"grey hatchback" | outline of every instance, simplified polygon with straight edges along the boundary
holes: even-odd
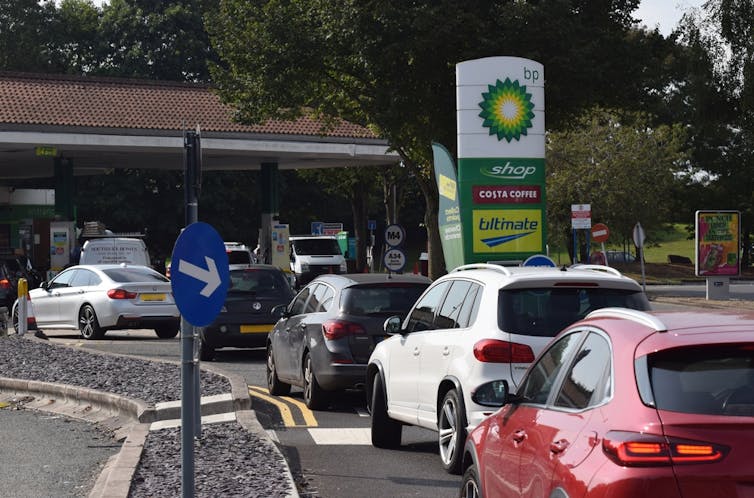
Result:
[[[359,274],[331,274],[319,276],[300,291],[289,305],[272,311],[283,315],[268,336],[267,347],[267,379],[269,392],[274,395],[289,394],[292,385],[302,387],[305,404],[312,409],[324,409],[327,405],[330,392],[363,387],[368,359],[375,345],[385,337],[383,325],[386,318],[394,315],[405,316],[416,300],[432,282],[422,275],[364,273]]]

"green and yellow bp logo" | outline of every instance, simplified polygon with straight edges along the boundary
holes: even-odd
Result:
[[[504,82],[497,80],[495,85],[488,85],[489,92],[482,93],[483,101],[478,104],[483,111],[478,115],[484,119],[483,126],[489,128],[489,135],[496,135],[499,141],[506,139],[509,143],[514,139],[519,140],[522,135],[527,135],[527,130],[532,127],[533,109],[534,105],[531,101],[531,94],[526,92],[526,87],[519,84],[518,80],[511,82],[510,78],[506,78]]]

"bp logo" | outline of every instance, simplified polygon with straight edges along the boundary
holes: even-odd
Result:
[[[526,86],[521,86],[518,81],[511,82],[510,78],[506,78],[504,82],[497,80],[495,85],[488,85],[489,92],[482,93],[483,101],[478,104],[483,111],[478,115],[484,119],[483,126],[489,128],[489,135],[496,135],[499,141],[506,139],[509,143],[514,139],[519,140],[522,135],[527,135],[527,129],[532,127],[531,119],[535,116],[532,110],[534,105],[531,101],[531,94],[526,93]]]

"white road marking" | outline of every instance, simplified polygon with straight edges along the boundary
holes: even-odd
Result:
[[[310,428],[308,431],[316,445],[371,445],[371,430],[368,428]]]

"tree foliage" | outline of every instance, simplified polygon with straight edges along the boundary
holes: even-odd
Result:
[[[673,217],[670,211],[672,206],[671,195],[677,180],[676,173],[683,168],[686,160],[685,147],[685,132],[681,126],[653,126],[648,116],[640,113],[593,108],[583,113],[567,131],[549,133],[547,153],[547,187],[548,221],[550,244],[556,247],[571,248],[567,242],[571,227],[571,204],[591,204],[592,220],[607,224],[615,241],[630,240],[633,227],[639,221],[646,230],[658,228]]]

